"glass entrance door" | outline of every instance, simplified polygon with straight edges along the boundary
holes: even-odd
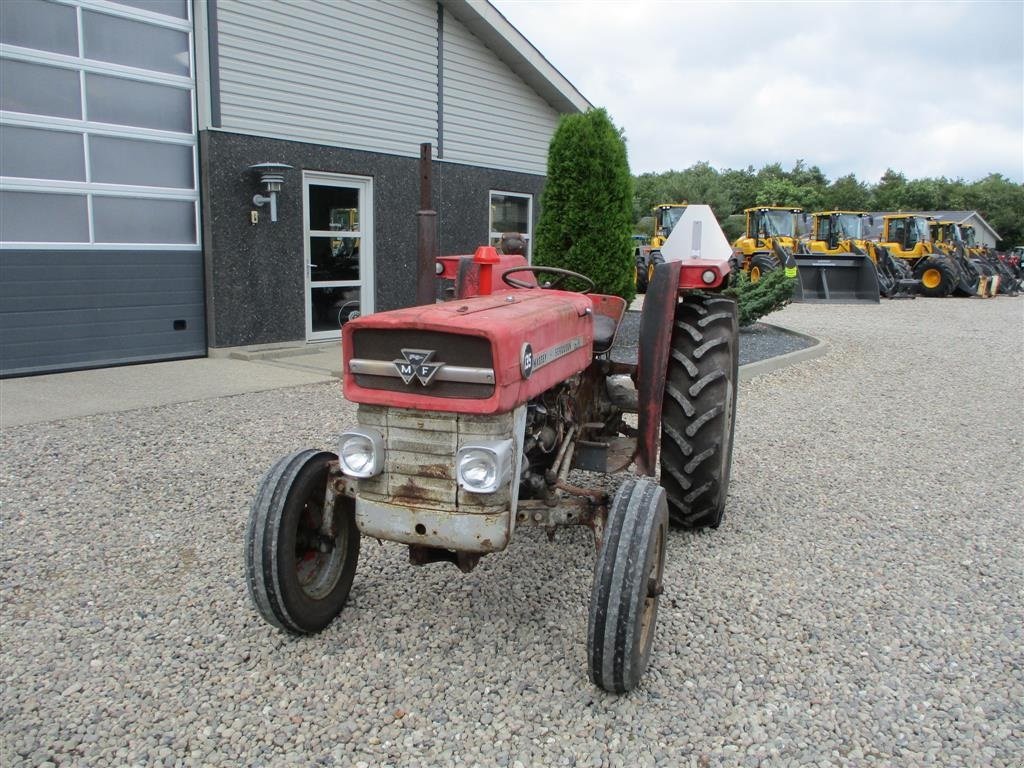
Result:
[[[303,174],[303,198],[305,214],[306,340],[327,340],[339,338],[341,326],[358,315],[373,312],[372,180],[368,178],[309,172]]]

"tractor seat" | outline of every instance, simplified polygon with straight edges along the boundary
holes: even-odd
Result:
[[[593,329],[593,354],[598,355],[605,354],[611,349],[621,320],[626,310],[626,302],[618,296],[591,294],[594,324]]]

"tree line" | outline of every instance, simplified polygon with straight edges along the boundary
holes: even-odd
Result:
[[[711,205],[731,240],[743,224],[734,215],[756,205],[775,205],[799,207],[808,212],[819,210],[887,211],[894,210],[977,210],[1001,237],[999,247],[1005,249],[1024,243],[1024,184],[1017,184],[996,172],[971,183],[962,179],[932,178],[909,179],[902,173],[889,168],[876,184],[868,184],[849,174],[830,181],[818,167],[798,160],[789,171],[779,163],[767,164],[757,171],[753,168],[718,170],[704,161],[681,171],[671,170],[660,173],[647,173],[634,177],[634,221],[643,229],[653,206],[663,203],[686,201]]]

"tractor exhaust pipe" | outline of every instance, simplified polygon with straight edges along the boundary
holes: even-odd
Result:
[[[419,174],[420,178],[420,202],[417,214],[417,282],[416,305],[434,304],[436,300],[436,266],[439,253],[438,243],[437,214],[432,208],[432,146],[429,142],[420,144]]]

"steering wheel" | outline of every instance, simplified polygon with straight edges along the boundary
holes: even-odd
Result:
[[[595,282],[583,274],[560,268],[537,266],[525,266],[509,269],[501,274],[501,280],[511,287],[529,289],[540,287],[545,289],[560,290],[562,285],[571,279],[575,279],[584,283],[586,287],[572,292],[587,294],[595,287]],[[555,280],[535,286],[523,280],[512,278],[511,275],[520,272],[530,272],[534,274],[550,274],[557,275]]]

